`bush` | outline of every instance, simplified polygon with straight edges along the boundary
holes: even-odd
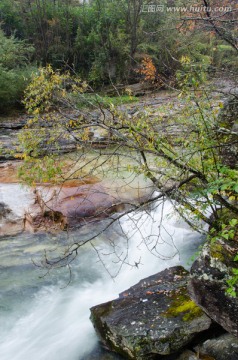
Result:
[[[11,107],[16,105],[18,103],[19,105],[25,88],[30,78],[30,75],[33,70],[33,67],[28,65],[32,54],[34,50],[32,46],[27,45],[25,42],[17,40],[13,37],[7,38],[4,33],[0,28],[0,112],[6,112]]]
[[[9,70],[5,69],[1,64],[0,67],[0,111],[6,113],[11,107],[16,106],[21,104],[21,100],[23,97],[24,91],[29,81],[31,73],[33,69],[32,67],[23,69]]]

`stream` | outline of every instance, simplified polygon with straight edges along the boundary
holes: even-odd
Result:
[[[32,234],[25,232],[14,236],[0,237],[0,360],[114,360],[122,358],[103,349],[100,344],[90,320],[90,307],[117,298],[119,294],[142,279],[172,266],[179,265],[189,268],[193,256],[203,242],[203,237],[194,231],[180,218],[173,211],[172,205],[168,201],[163,205],[158,203],[153,209],[137,212],[123,218],[116,224],[94,240],[93,247],[89,243],[82,247],[72,265],[71,274],[65,266],[48,272],[40,266],[45,254],[50,258],[61,257],[65,247],[99,232],[107,223],[107,219],[68,233],[63,231],[57,235],[38,233]],[[0,201],[9,206],[20,220],[34,200],[31,193],[17,183],[15,161],[9,166],[4,162],[15,158],[8,152],[15,149],[18,130],[24,126],[26,118],[24,114],[18,120],[3,118],[0,124],[0,141],[2,149],[0,162]],[[126,191],[120,184],[117,173],[109,176],[113,169],[113,164],[107,161],[102,170],[103,178],[106,173],[109,178],[102,184],[106,190],[110,189],[109,194],[124,200],[135,199],[140,192],[136,182],[123,173],[121,177],[126,178]],[[169,106],[167,110],[171,116],[181,105],[171,93],[160,92],[151,98],[151,95],[130,108],[130,116],[148,106],[152,107],[151,116],[165,116],[163,108],[157,105]],[[227,94],[235,85],[230,81],[218,79],[215,87],[223,90]],[[80,158],[86,168],[88,159]],[[148,190],[149,186],[144,181],[142,188]],[[65,147],[72,151],[70,143]],[[96,136],[96,141],[99,142],[101,136]],[[93,163],[88,162],[91,169]]]
[[[168,201],[163,206],[159,204],[148,212],[141,211],[123,218],[118,224],[96,239],[94,243],[96,250],[88,244],[81,248],[78,256],[72,266],[72,275],[65,267],[48,272],[39,267],[45,252],[53,256],[63,251],[63,246],[78,240],[86,234],[97,232],[107,222],[103,219],[95,225],[67,233],[63,232],[57,235],[24,233],[11,237],[1,238],[0,249],[0,360],[24,360],[28,359],[41,360],[68,360],[119,359],[116,355],[104,351],[100,346],[93,327],[89,319],[91,306],[116,298],[120,292],[133,285],[141,279],[151,275],[171,266],[181,264],[188,268],[188,262],[203,240],[201,236],[193,231],[180,219],[173,212],[172,205]],[[162,226],[158,228],[158,219],[162,219]]]

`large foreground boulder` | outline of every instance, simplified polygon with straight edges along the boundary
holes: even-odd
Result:
[[[183,267],[178,266],[163,271],[146,279],[142,280],[137,284],[124,292],[120,294],[119,298],[91,308],[91,319],[103,343],[110,349],[132,359],[142,360],[151,359],[159,355],[163,356],[175,353],[182,349],[200,333],[208,329],[211,324],[211,319],[205,315],[201,309],[192,301],[187,292],[188,273]]]
[[[204,246],[199,257],[193,264],[191,270],[191,276],[188,287],[190,295],[193,299],[206,313],[226,330],[237,337],[238,335],[238,298],[229,294],[229,280],[236,275],[234,275],[234,268],[237,272],[238,265],[234,258],[238,251],[238,241],[234,239],[229,241],[224,239],[219,239],[214,242],[208,243]],[[238,283],[234,284],[234,289],[230,289],[238,293]]]

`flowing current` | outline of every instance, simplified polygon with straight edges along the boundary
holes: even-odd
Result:
[[[46,253],[50,255],[58,251],[64,244],[78,240],[88,232],[94,233],[105,224],[106,220],[101,221],[93,227],[68,234],[63,233],[57,236],[41,234],[23,234],[12,237],[2,238],[0,242],[0,360],[67,360],[118,359],[115,355],[105,354],[98,344],[98,340],[90,320],[90,307],[117,297],[120,292],[135,284],[141,279],[158,272],[168,267],[181,264],[188,268],[188,261],[195,252],[202,241],[201,236],[193,231],[180,219],[174,213],[170,203],[166,202],[163,206],[158,204],[150,213],[140,212],[122,219],[120,223],[96,239],[94,243],[94,249],[90,244],[84,245],[72,266],[71,276],[66,267],[49,272],[37,266]]]

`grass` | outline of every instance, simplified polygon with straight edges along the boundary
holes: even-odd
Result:
[[[120,105],[138,102],[138,98],[133,96],[128,95],[114,96],[113,97],[95,94],[82,94],[74,97],[75,102],[76,100],[76,105],[78,108],[87,107],[98,107],[98,104],[99,105],[105,108],[109,107],[112,105],[118,106]]]

